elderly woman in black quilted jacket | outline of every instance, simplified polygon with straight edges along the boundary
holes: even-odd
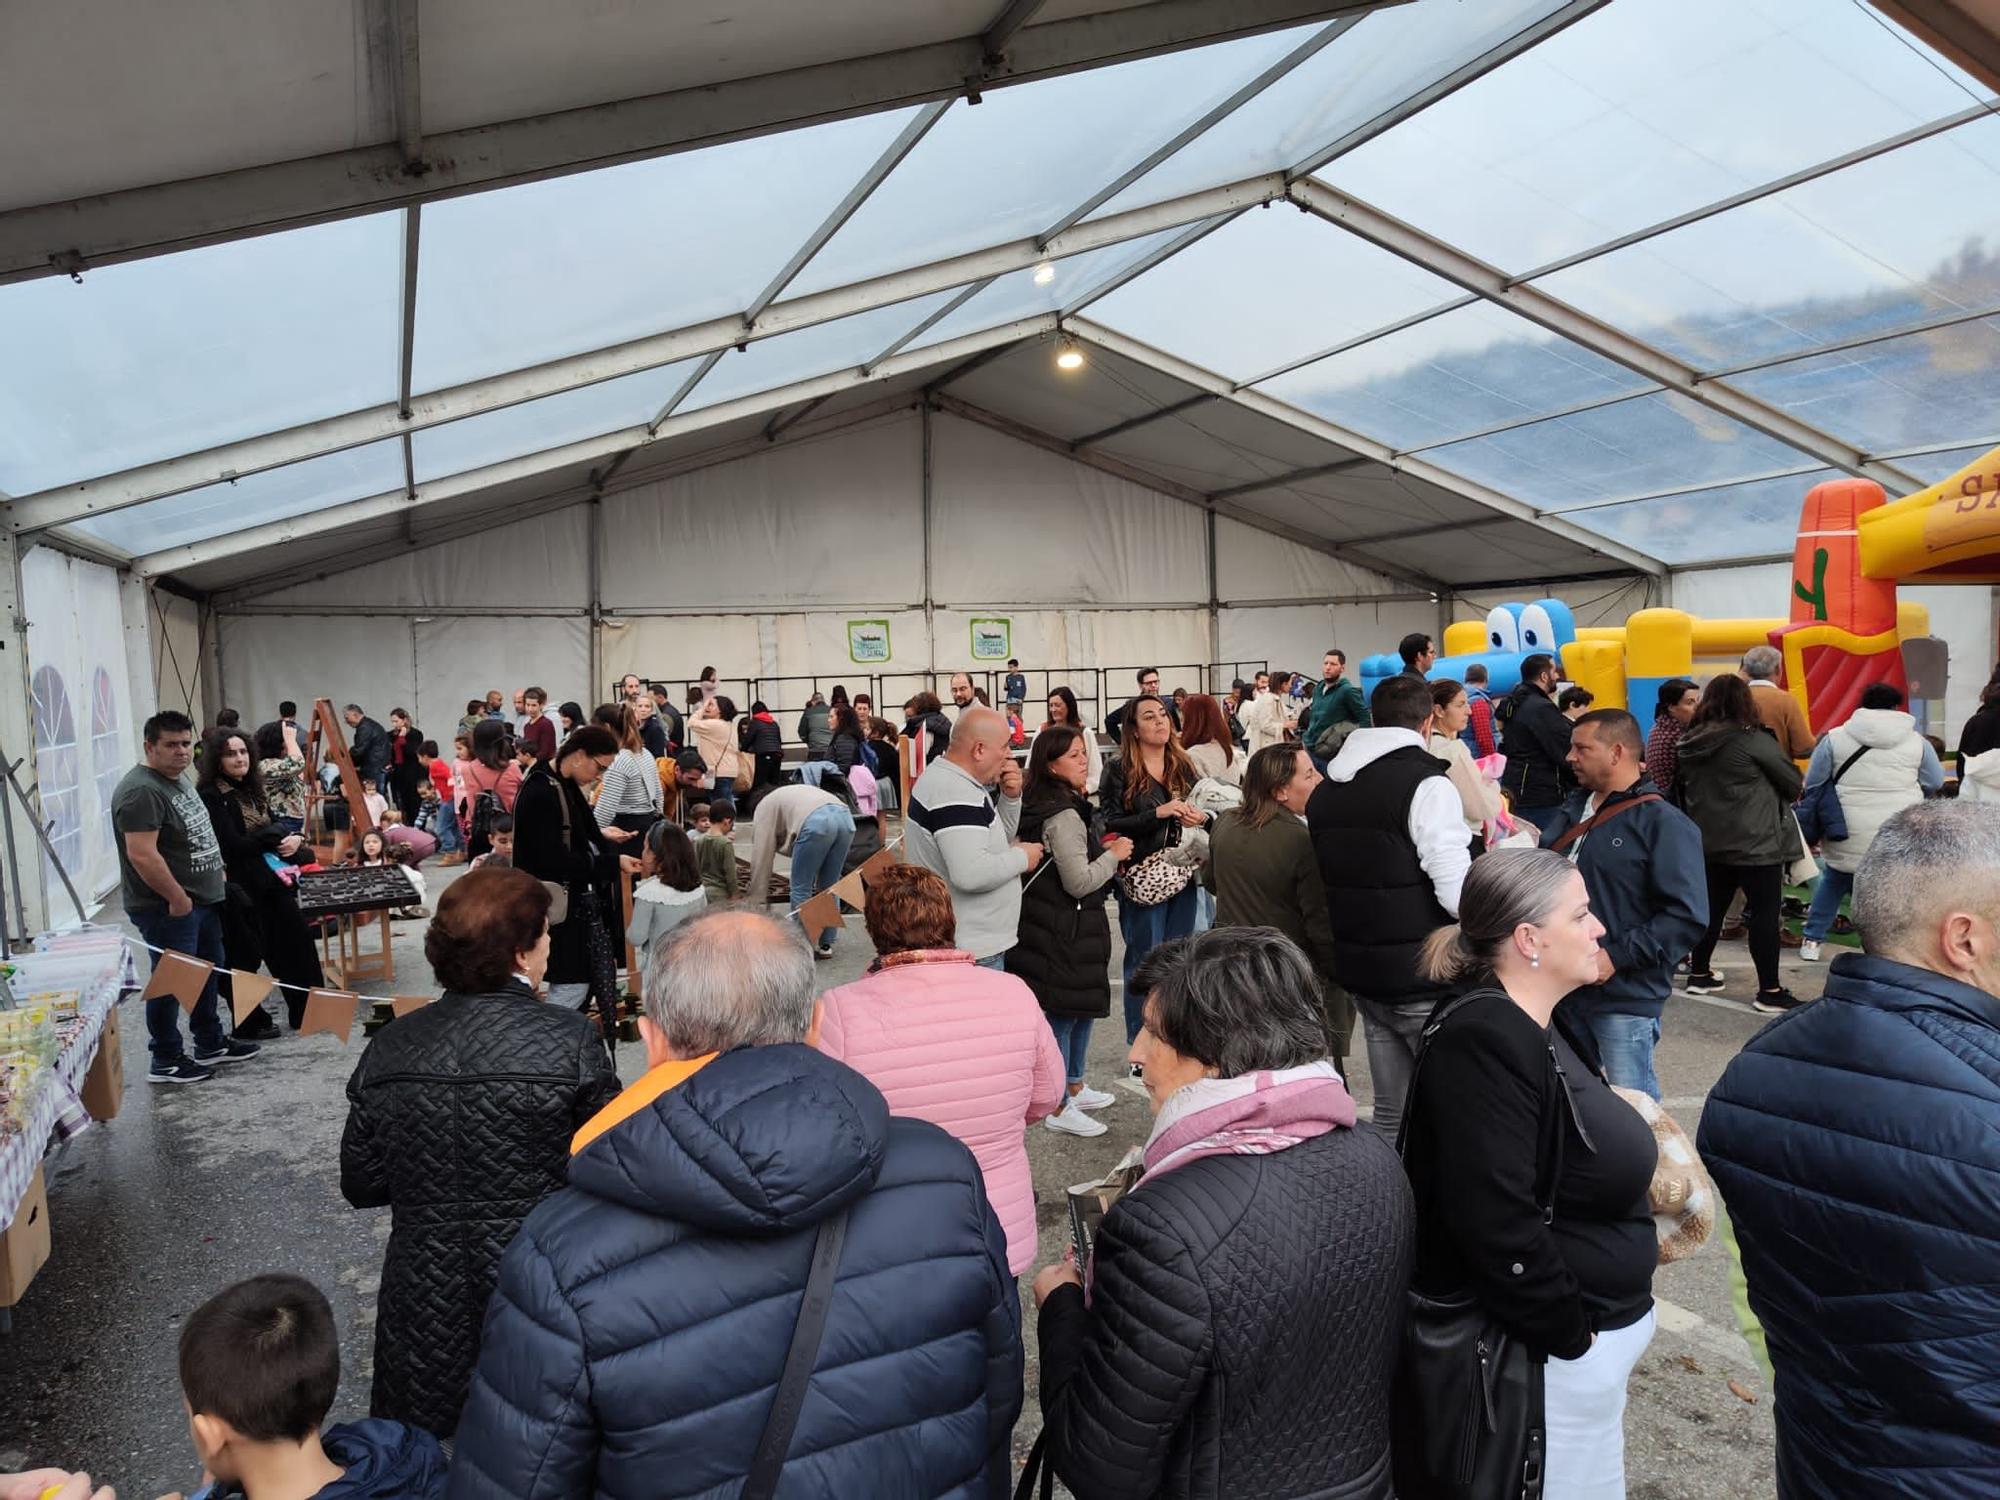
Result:
[[[1144,996],[1144,1025],[1131,1050],[1156,1113],[1141,1181],[1102,1218],[1086,1268],[1061,1262],[1036,1277],[1046,1458],[1077,1500],[1166,1493],[1198,1500],[1307,1494],[1385,1500],[1391,1495],[1390,1395],[1414,1246],[1412,1194],[1395,1153],[1374,1131],[1355,1128],[1356,1109],[1331,1061],[1313,968],[1292,941],[1270,928],[1219,928],[1156,946],[1132,977]]]
[[[541,882],[517,868],[468,871],[445,890],[426,936],[426,955],[444,992],[438,1000],[395,1021],[369,1042],[348,1085],[349,1112],[341,1149],[341,1192],[354,1207],[392,1207],[392,1229],[379,1293],[371,1413],[451,1436],[459,1421],[501,1255],[532,1208],[565,1184],[571,1135],[620,1090],[605,1048],[586,1015],[536,999],[549,956],[549,893]]]

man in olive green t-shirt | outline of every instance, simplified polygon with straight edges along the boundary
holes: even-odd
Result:
[[[127,916],[151,947],[206,960],[219,971],[225,964],[221,914],[226,882],[222,856],[212,822],[188,772],[193,754],[193,723],[185,715],[165,710],[145,722],[144,761],[125,775],[112,795],[112,812]],[[213,1066],[253,1058],[261,1048],[231,1036],[219,1017],[217,974],[211,972],[189,1017],[195,1045],[192,1058],[184,1050],[178,1015],[181,1003],[170,994],[145,1001],[152,1058],[147,1080],[160,1084],[196,1083],[213,1077]]]

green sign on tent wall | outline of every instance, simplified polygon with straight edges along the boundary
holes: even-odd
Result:
[[[992,618],[974,618],[970,620],[970,646],[972,659],[976,661],[1005,661],[1011,656],[1011,619],[1004,617]]]
[[[891,656],[890,623],[882,619],[848,620],[847,627],[850,660],[855,663],[870,664],[887,662]]]

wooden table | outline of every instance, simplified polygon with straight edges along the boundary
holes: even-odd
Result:
[[[391,911],[417,902],[416,889],[399,866],[356,867],[300,872],[297,888],[299,910],[307,919],[336,918],[331,931],[322,926],[320,937],[322,963],[328,982],[346,989],[363,980],[394,981]],[[379,920],[380,948],[365,948],[362,940],[365,930]]]

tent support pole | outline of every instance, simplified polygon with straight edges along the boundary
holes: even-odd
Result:
[[[8,933],[10,939],[24,940],[51,924],[40,862],[32,856],[21,860],[20,851],[37,851],[42,834],[35,808],[37,766],[29,733],[30,747],[20,767],[20,782],[15,782],[16,798],[0,793],[0,817],[5,819],[8,866],[5,876],[21,931]],[[20,559],[24,549],[11,537],[0,540],[0,723],[27,728],[33,724],[32,666],[29,659],[29,622],[25,615]]]
[[[1216,512],[1212,503],[1205,508],[1205,527],[1208,586],[1207,611],[1208,615],[1209,663],[1218,663],[1221,658]],[[1214,692],[1215,683],[1206,684],[1208,691]]]
[[[922,538],[922,592],[928,669],[934,674],[937,664],[934,618],[932,548],[933,456],[933,405],[927,399],[920,408],[921,460],[920,503]]]
[[[588,505],[588,673],[595,692],[603,681],[602,662],[602,626],[601,575],[602,537],[601,496],[593,496]],[[617,701],[614,693],[611,701]]]

